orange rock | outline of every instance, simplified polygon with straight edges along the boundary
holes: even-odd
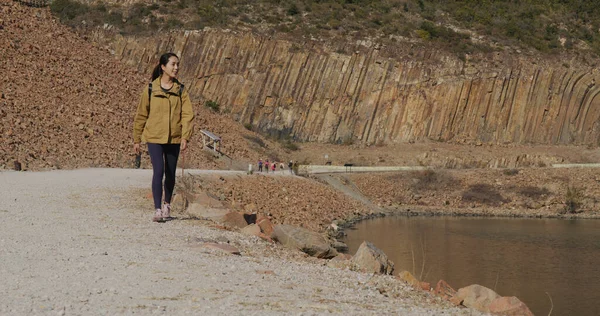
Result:
[[[262,232],[257,235],[257,236],[264,240],[265,240],[271,243],[275,243],[270,236],[268,236]]]
[[[457,291],[452,288],[446,281],[442,280],[440,280],[436,285],[435,290],[434,288],[434,293],[440,296],[445,299],[449,299],[455,296],[457,292]]]
[[[227,226],[230,226],[239,228],[243,228],[247,226],[248,224],[245,218],[244,219],[244,214],[240,212],[229,212],[224,216],[223,220],[223,224]]]
[[[257,219],[257,223],[263,233],[270,237],[273,232],[274,228],[274,227],[272,223],[268,218],[259,216]]]
[[[401,271],[396,278],[407,283],[412,286],[416,288],[420,288],[421,286],[420,281],[413,276],[410,272],[406,271]]]

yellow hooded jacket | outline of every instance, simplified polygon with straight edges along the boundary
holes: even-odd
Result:
[[[161,144],[176,144],[180,143],[182,138],[189,141],[192,135],[194,113],[189,96],[185,88],[180,98],[179,93],[181,84],[175,79],[172,88],[166,92],[161,88],[160,77],[152,81],[152,88],[151,95],[149,100],[147,87],[142,91],[134,120],[133,135],[134,143],[138,143],[142,142]]]

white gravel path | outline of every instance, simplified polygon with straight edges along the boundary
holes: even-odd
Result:
[[[286,260],[276,255],[281,246],[270,246],[254,237],[245,237],[237,233],[219,230],[181,220],[161,224],[151,223],[152,210],[142,210],[131,201],[132,188],[150,188],[151,170],[113,169],[81,169],[68,171],[26,172],[0,172],[0,214],[3,219],[0,231],[0,315],[113,315],[117,314],[212,315],[310,315],[317,314],[372,315],[390,314],[403,315],[464,315],[479,314],[471,310],[454,308],[438,303],[431,304],[413,297],[426,297],[404,286],[401,297],[387,297],[378,291],[376,283],[391,281],[391,277],[378,277],[330,268],[319,264]],[[202,240],[232,243],[242,250],[242,256],[230,255],[200,247]],[[266,257],[253,255],[252,247],[273,247],[275,255]]]

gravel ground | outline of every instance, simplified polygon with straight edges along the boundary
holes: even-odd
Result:
[[[256,238],[211,227],[209,223],[187,220],[176,220],[163,224],[151,223],[151,202],[145,210],[134,193],[150,186],[151,170],[113,169],[80,169],[67,171],[29,172],[0,172],[0,214],[5,218],[0,234],[0,315],[105,315],[122,314],[271,315],[294,314],[309,315],[318,314],[373,315],[390,314],[413,315],[476,315],[477,311],[453,307],[423,292],[413,290],[389,276],[375,276],[325,267],[326,261],[303,257],[297,252],[286,250]],[[202,247],[205,242],[228,243],[240,249],[242,255],[233,255]]]

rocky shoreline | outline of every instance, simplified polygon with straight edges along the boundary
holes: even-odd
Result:
[[[598,213],[590,209],[573,213],[561,211],[559,197],[540,189],[544,194],[536,197],[552,201],[553,208],[547,207],[533,211],[529,208],[506,207],[485,205],[489,200],[482,199],[477,206],[471,199],[471,208],[461,208],[443,203],[443,207],[428,205],[405,205],[389,207],[382,207],[380,201],[376,210],[370,210],[365,203],[352,203],[353,194],[361,195],[367,190],[360,190],[360,181],[371,178],[398,177],[392,174],[360,175],[330,175],[334,177],[342,177],[345,184],[356,189],[354,193],[342,192],[333,188],[317,178],[285,177],[278,175],[267,176],[254,174],[231,177],[198,177],[194,181],[203,184],[196,187],[207,192],[199,203],[217,205],[227,209],[227,213],[235,213],[239,216],[255,214],[258,220],[268,220],[273,227],[296,225],[293,232],[294,238],[301,238],[311,239],[311,233],[320,233],[331,238],[330,245],[338,242],[335,238],[342,238],[345,230],[361,220],[385,216],[464,216],[552,218],[599,218]],[[490,289],[477,285],[473,285],[456,291],[442,279],[435,286],[418,280],[408,271],[395,271],[396,278],[412,287],[442,298],[454,305],[464,305],[486,312],[505,314],[509,311],[525,315],[531,314],[527,306],[515,297],[501,297]],[[358,263],[356,258],[365,255],[333,254],[327,251],[316,252],[296,243],[290,247],[318,257],[329,258],[328,266],[365,272],[365,266],[376,267],[368,273],[385,273],[389,271],[385,254],[379,253],[373,245],[362,245],[360,250],[372,248],[371,258],[379,258],[376,263]],[[286,209],[291,207],[286,202],[293,200],[292,206],[301,201],[309,205],[314,202],[314,197],[328,197],[320,202],[319,212],[313,213],[306,207]],[[269,241],[273,239],[281,242],[282,238],[259,225],[253,234]],[[229,219],[222,222],[227,229],[233,223],[243,223],[236,228],[251,234],[251,230],[246,225],[252,226],[253,222]],[[508,172],[493,170],[487,170],[482,173],[502,173],[511,178],[520,173],[531,173],[523,170]],[[423,177],[422,172],[404,173],[405,178],[414,183],[409,175]],[[581,177],[585,172],[578,170],[569,174]],[[191,200],[192,206],[198,203],[198,192]],[[278,192],[272,195],[252,194],[254,192]],[[503,199],[505,203],[519,204],[519,201]],[[298,227],[305,227],[308,232],[298,233]],[[462,184],[464,189],[470,186],[468,181]],[[341,210],[335,206],[342,206],[348,209]],[[586,200],[586,196],[582,194],[579,198]],[[591,205],[582,203],[578,207]],[[530,185],[526,190],[532,190]],[[512,188],[516,192],[520,191]]]
[[[231,209],[259,213],[272,218],[275,223],[298,225],[322,233],[332,224],[343,228],[365,219],[384,216],[443,216],[593,219],[600,218],[600,206],[595,198],[595,192],[600,192],[600,184],[594,173],[582,168],[566,169],[538,168],[530,169],[431,170],[366,174],[333,174],[328,176],[338,178],[346,187],[344,192],[315,177],[280,177],[278,172],[274,177],[257,174],[250,176],[237,176],[233,179],[204,177],[194,180],[197,190],[203,190],[220,200]],[[570,188],[578,191],[574,194],[567,196]],[[371,201],[371,205],[364,203],[364,199]]]

